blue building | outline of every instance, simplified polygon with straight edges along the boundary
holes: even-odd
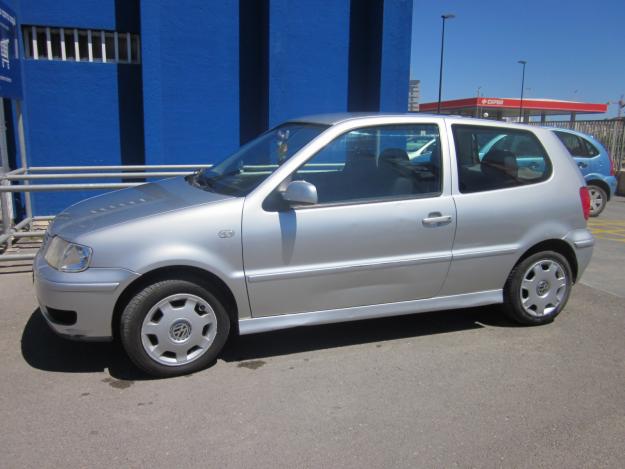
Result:
[[[409,72],[412,0],[5,0],[16,12],[20,25],[23,62],[24,113],[29,164],[33,166],[124,164],[209,163],[237,149],[239,145],[286,119],[311,113],[349,111],[406,112]],[[69,204],[95,193],[86,192],[34,194],[35,214],[54,214]]]

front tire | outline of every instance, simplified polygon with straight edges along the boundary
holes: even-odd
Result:
[[[150,375],[158,377],[169,377],[192,373],[205,368],[214,362],[229,336],[230,324],[227,312],[217,297],[198,282],[181,279],[169,279],[160,281],[146,287],[134,296],[123,311],[120,322],[120,338],[126,352],[135,365]]]
[[[552,322],[565,306],[569,298],[572,286],[572,275],[569,263],[565,257],[553,251],[544,251],[532,255],[517,264],[510,274],[504,287],[504,311],[514,321],[523,325],[539,325]]]
[[[590,216],[595,217],[599,216],[605,208],[607,201],[607,195],[606,191],[602,188],[596,185],[591,184],[588,187],[590,198]]]

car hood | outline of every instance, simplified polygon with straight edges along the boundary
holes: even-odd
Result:
[[[182,177],[176,177],[104,194],[87,199],[71,206],[59,214],[52,223],[49,229],[50,235],[59,235],[68,240],[72,240],[84,233],[142,218],[153,216],[163,213],[233,198],[229,196],[203,190],[190,184]]]

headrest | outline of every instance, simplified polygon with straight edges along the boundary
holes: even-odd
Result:
[[[498,170],[516,178],[518,171],[518,166],[515,154],[507,150],[492,149],[482,158],[482,165]]]
[[[488,152],[482,159],[483,164],[493,165],[512,166],[517,167],[516,159],[516,155],[510,151],[506,150],[498,150],[494,148]]]

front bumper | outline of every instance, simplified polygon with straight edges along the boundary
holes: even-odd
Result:
[[[79,273],[66,273],[58,271],[49,266],[39,253],[35,258],[33,268],[35,289],[38,302],[43,315],[52,329],[59,334],[73,339],[86,340],[109,340],[113,338],[112,319],[115,304],[124,288],[140,274],[123,269],[101,268],[91,268]],[[74,318],[69,321],[59,321],[55,310],[75,314],[66,314],[65,317]]]

